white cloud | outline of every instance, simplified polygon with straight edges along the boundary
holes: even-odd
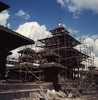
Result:
[[[64,0],[57,0],[58,4],[59,2],[63,7],[64,5]]]
[[[19,51],[19,48],[16,49],[11,51],[13,54],[8,56],[7,55],[7,59],[13,58],[18,59],[19,55],[17,52]]]
[[[50,35],[50,32],[47,31],[45,25],[40,25],[36,22],[27,22],[23,24],[19,26],[19,27],[16,31],[21,34],[32,39],[36,41],[37,39],[41,39],[47,37],[51,36]]]
[[[95,42],[92,38],[86,38],[83,43],[87,45],[88,47],[93,46],[94,46]]]
[[[26,11],[20,10],[15,14],[18,16],[23,18],[27,20],[28,19],[30,18],[30,15],[25,12]]]
[[[21,25],[19,25],[18,29],[15,31],[18,32],[20,34],[25,36],[29,38],[35,40],[33,41],[38,41],[36,40],[40,39],[51,36],[51,34],[48,30],[47,32],[45,25],[40,25],[36,22],[27,22]],[[14,58],[18,57],[17,52],[18,51],[24,48],[24,47],[16,49],[13,51],[13,55],[10,56],[11,58],[16,57]],[[34,46],[28,46],[34,49],[35,50],[39,50],[39,48],[36,48],[36,44],[32,45]]]
[[[20,17],[25,15],[26,14],[23,10],[19,10],[18,13],[15,14]]]
[[[96,34],[95,34],[90,37],[94,40],[98,39],[98,35]]]
[[[5,10],[6,11],[1,12],[0,15],[0,25],[6,26],[7,24],[7,19],[8,21],[10,14],[9,16],[9,12]]]
[[[58,3],[61,4],[62,7],[68,7],[66,8],[70,11],[68,12],[76,13],[74,12],[79,12],[83,10],[90,10],[94,12],[98,13],[98,0],[57,0]]]
[[[97,68],[98,66],[98,39],[94,40],[93,38],[89,37],[88,39],[88,37],[84,39],[83,44],[76,46],[76,49],[81,50],[84,52],[82,53],[86,53],[86,54],[91,56],[93,58],[94,56],[94,64]],[[93,59],[92,58],[92,60],[93,60]]]
[[[97,68],[98,66],[98,57],[95,57],[94,59],[94,63]]]
[[[11,27],[10,23],[8,23],[7,26],[9,29]]]

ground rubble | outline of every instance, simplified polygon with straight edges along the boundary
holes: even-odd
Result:
[[[50,90],[44,91],[42,90],[38,92],[34,92],[30,93],[29,97],[27,98],[13,99],[16,100],[98,100],[98,95],[93,96],[95,95],[87,95],[85,96],[79,95],[79,97],[74,97],[74,94],[72,93],[67,93],[60,91]]]
[[[22,98],[18,100],[65,100],[66,97],[66,100],[72,100],[70,98],[74,97],[73,96],[73,94],[71,93],[67,94],[61,91],[50,90],[44,91],[34,92],[30,93],[29,97],[27,98]],[[19,99],[15,99],[13,100],[17,100]],[[74,99],[77,100],[79,99]]]
[[[48,89],[44,90],[45,89],[41,86],[39,87],[39,91],[32,92],[28,95],[30,96],[26,98],[14,99],[15,100],[98,100],[98,86],[96,85],[89,85],[88,87],[88,84],[82,84],[75,86],[77,85],[72,85],[68,84],[68,85],[65,86],[67,87],[63,87],[62,90],[57,91],[53,89],[51,90]]]

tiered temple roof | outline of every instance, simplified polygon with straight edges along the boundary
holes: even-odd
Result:
[[[76,46],[82,43],[80,43],[80,42],[70,35],[69,34],[69,33],[60,23],[59,21],[58,26],[58,27],[53,30],[49,31],[52,33],[52,37],[50,37],[38,40],[38,41],[42,43],[42,45],[37,47],[45,48],[43,49],[45,50],[38,52],[42,55],[40,56],[45,56],[46,54],[46,58],[50,63],[51,59],[52,61],[53,55],[52,58],[50,54],[50,60],[49,57],[49,52],[51,51],[58,55],[60,56],[58,57],[56,57],[54,61],[53,59],[53,62],[62,64],[62,65],[66,67],[64,68],[67,68],[69,74],[70,74],[69,71],[70,73],[73,69],[74,68],[79,68],[77,69],[81,68],[81,62],[88,58],[89,56],[81,52],[74,48]],[[47,57],[48,54],[48,59]]]
[[[53,36],[51,37],[38,40],[38,41],[42,43],[43,45],[39,47],[45,48],[44,49],[44,53],[46,49],[49,50],[51,50],[56,53],[60,56],[62,57],[58,59],[62,59],[62,61],[67,61],[65,62],[70,63],[74,61],[74,65],[77,61],[78,58],[80,63],[81,61],[85,60],[88,56],[85,54],[84,54],[77,50],[73,48],[75,46],[81,44],[80,42],[68,34],[69,33],[68,31],[63,28],[65,27],[57,27],[59,28],[54,28],[56,29],[49,31],[52,32]],[[41,54],[43,52],[42,50]]]

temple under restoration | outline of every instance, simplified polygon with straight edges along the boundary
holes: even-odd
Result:
[[[8,78],[11,79],[21,80],[23,82],[52,82],[55,89],[58,90],[61,88],[61,83],[67,80],[74,80],[81,79],[85,72],[85,71],[82,70],[85,69],[85,65],[82,62],[91,57],[88,55],[74,48],[76,46],[81,44],[80,42],[70,35],[69,36],[69,32],[62,26],[60,22],[59,21],[57,28],[54,28],[56,29],[49,31],[53,34],[51,35],[53,36],[42,39],[41,39],[37,41],[38,45],[36,46],[42,48],[42,50],[38,52],[35,51],[30,48],[26,48],[22,50],[18,51],[19,55],[19,63],[17,64],[13,67],[8,67],[7,70],[9,71]],[[42,45],[39,45],[40,44]]]

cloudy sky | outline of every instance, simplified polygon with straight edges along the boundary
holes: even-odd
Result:
[[[9,5],[10,7],[10,8],[0,13],[0,24],[5,26],[20,33],[21,34],[32,39],[37,40],[37,39],[45,37],[50,36],[49,30],[56,28],[58,23],[58,19],[61,18],[61,22],[63,26],[71,32],[70,34],[74,36],[78,39],[80,39],[81,36],[81,41],[89,46],[93,46],[94,48],[94,55],[96,56],[95,61],[95,65],[97,65],[98,66],[97,60],[98,60],[98,20],[98,0],[0,0],[1,1]]]

